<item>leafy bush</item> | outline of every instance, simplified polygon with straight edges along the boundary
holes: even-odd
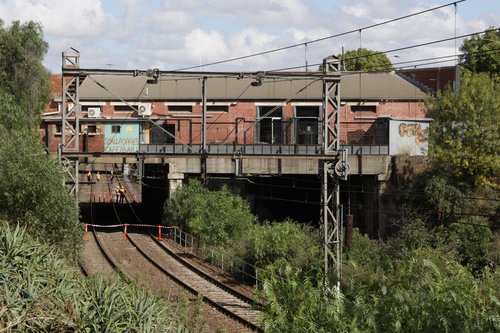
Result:
[[[36,236],[40,239],[55,245],[70,258],[74,257],[82,240],[82,229],[78,222],[78,208],[76,202],[62,186],[63,179],[61,167],[57,165],[56,160],[46,154],[39,143],[38,138],[33,135],[19,135],[3,132],[0,125],[0,162],[0,213],[0,217],[26,226],[31,234]]]
[[[264,331],[269,332],[339,332],[348,332],[349,322],[341,320],[344,312],[342,300],[331,297],[325,298],[321,287],[316,283],[322,280],[318,270],[305,272],[292,266],[284,260],[279,260],[269,266],[259,274],[259,278],[264,282],[262,289],[258,292],[258,297],[264,304],[263,315]]]
[[[210,191],[203,187],[199,181],[194,180],[190,180],[187,185],[177,190],[174,196],[166,201],[164,207],[164,220],[169,225],[175,225],[183,228],[197,236],[207,245],[215,245],[219,246],[224,245],[241,237],[252,225],[255,221],[255,216],[251,213],[247,202],[239,196],[232,195],[230,191],[225,187],[218,191]]]
[[[183,323],[186,313],[175,314],[176,309],[170,304],[149,291],[129,285],[118,279],[111,280],[100,276],[83,279],[76,269],[67,266],[64,261],[56,257],[48,247],[31,241],[21,227],[13,228],[4,221],[0,221],[0,292],[0,331],[33,332],[178,332],[190,331]],[[193,331],[199,329],[193,326]]]
[[[440,252],[429,248],[421,248],[416,250],[407,251],[401,259],[386,261],[384,267],[371,267],[362,262],[346,261],[343,266],[342,294],[325,296],[320,282],[322,278],[318,271],[304,271],[282,262],[277,262],[259,276],[264,282],[260,297],[265,306],[264,321],[266,329],[271,332],[495,332],[500,329],[499,302],[499,272],[486,272],[484,277],[480,279],[474,278],[471,273],[458,262],[442,256]],[[383,258],[383,254],[373,254]]]
[[[242,238],[238,244],[235,244],[236,255],[241,257],[245,260],[261,267],[271,264],[280,259],[284,259],[296,267],[301,267],[305,268],[313,266],[317,266],[317,262],[319,257],[319,250],[318,243],[314,241],[313,231],[309,228],[302,225],[290,219],[287,219],[281,222],[267,222],[262,225],[256,225],[247,232]]]

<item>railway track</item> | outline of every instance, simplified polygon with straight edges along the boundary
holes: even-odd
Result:
[[[260,312],[251,298],[238,292],[232,288],[215,279],[208,274],[195,267],[169,249],[168,245],[158,240],[154,236],[145,234],[132,234],[128,232],[126,239],[137,253],[152,266],[191,294],[202,297],[203,301],[233,320],[253,331],[263,331],[260,327]],[[112,202],[114,212],[120,225],[125,217],[129,222],[132,218],[141,223],[130,202],[130,194],[123,205],[116,205]],[[106,250],[106,245],[101,244],[100,238],[94,228],[93,235],[111,264],[115,267],[121,267],[125,274],[125,268],[113,260],[111,255]],[[105,178],[109,191],[112,192],[112,184]],[[119,181],[120,185],[128,186],[127,184]]]
[[[91,228],[91,232],[86,235],[87,237],[82,254],[78,261],[78,265],[83,275],[88,276],[97,273],[111,274],[116,272],[117,266],[106,251],[95,230]],[[92,225],[94,222],[94,210],[92,197],[94,183],[90,183],[90,208],[90,221]]]
[[[156,242],[152,242],[150,236],[141,234],[127,234],[128,238],[141,254],[153,265],[169,276],[175,281],[193,294],[203,296],[203,300],[220,311],[236,320],[255,331],[261,331],[260,326],[260,311],[254,308],[253,301],[247,297],[238,293],[228,286],[223,285],[216,280],[205,275],[191,266],[182,261]]]

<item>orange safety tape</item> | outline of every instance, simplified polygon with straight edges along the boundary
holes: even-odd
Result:
[[[140,224],[123,224],[105,225],[91,224],[87,224],[87,226],[89,226],[99,228],[108,228],[119,227],[123,227],[126,225],[129,227],[156,227],[164,229],[174,229],[178,227],[174,226],[166,226],[160,225]]]

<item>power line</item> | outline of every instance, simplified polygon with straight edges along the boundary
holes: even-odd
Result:
[[[401,47],[384,51],[378,51],[368,55],[361,55],[343,59],[345,60],[353,60],[372,57],[372,56],[390,53],[421,47],[441,43],[451,41],[457,38],[464,38],[469,37],[483,33],[486,33],[483,31],[478,31],[480,32],[475,32],[462,35],[455,37],[451,37],[432,41]],[[292,70],[301,69],[305,67],[303,65],[295,66],[277,69],[270,70],[267,72],[276,72]],[[317,63],[308,66],[318,66],[322,65],[322,63]],[[495,30],[500,30],[499,28]]]
[[[453,5],[455,6],[459,3],[466,1],[467,0],[461,0],[449,3],[439,6],[417,12],[381,22],[363,27],[332,35],[300,43],[293,44],[286,46],[269,50],[246,55],[209,63],[177,69],[176,71],[181,71],[214,65],[241,60],[249,58],[268,54],[293,48],[301,46],[306,46],[315,43],[354,33],[391,23],[430,12]]]

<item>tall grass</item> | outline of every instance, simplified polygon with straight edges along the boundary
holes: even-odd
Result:
[[[23,228],[11,226],[4,221],[0,221],[0,332],[154,332],[188,332],[201,330],[202,321],[188,313],[187,306],[180,308],[144,289],[124,283],[121,279],[98,276],[84,279],[78,271],[59,258],[47,246],[39,244],[30,239]]]

